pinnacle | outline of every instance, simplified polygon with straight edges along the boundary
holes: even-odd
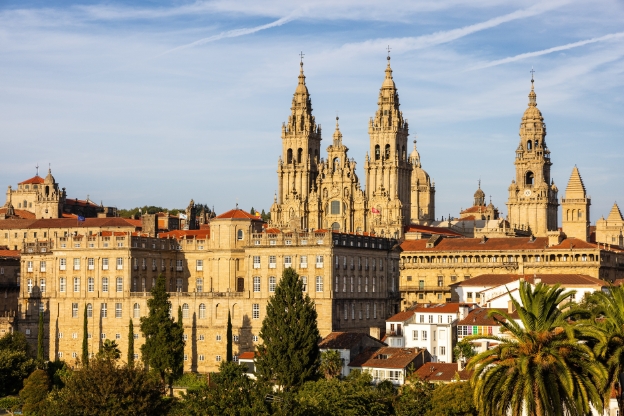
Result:
[[[580,174],[578,168],[574,165],[566,190],[566,199],[580,199],[586,197],[586,190]]]
[[[624,221],[624,219],[618,206],[615,202],[607,218],[608,221]]]

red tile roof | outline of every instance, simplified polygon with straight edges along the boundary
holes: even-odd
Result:
[[[435,227],[413,224],[411,224],[405,227],[405,232],[418,232],[432,234],[446,235],[449,236],[462,237],[462,234],[456,232],[444,227]]]
[[[573,245],[572,249],[596,249],[597,245],[574,238],[569,238],[565,240],[559,245],[548,247],[548,237],[536,237],[533,242],[529,237],[515,237],[513,238],[489,238],[484,241],[480,238],[442,238],[434,247],[426,248],[427,240],[407,240],[402,243],[401,247],[404,252],[415,251],[430,251],[434,252],[449,251],[490,251],[513,250],[543,250],[544,248],[555,249],[565,249],[570,250],[570,245]]]
[[[416,312],[416,310],[412,309],[413,310],[408,310],[400,312],[391,317],[386,320],[386,322],[404,322],[411,318]]]
[[[18,185],[27,184],[42,184],[44,183],[44,179],[37,175],[33,177],[22,182],[18,183]]]
[[[9,250],[1,249],[0,252],[0,257],[4,257],[4,258],[8,257],[15,258],[20,258],[21,254],[19,250]]]
[[[430,362],[424,364],[413,373],[421,380],[432,382],[451,382],[456,380],[458,375],[461,381],[468,381],[472,375],[472,371],[465,370],[458,370],[458,363],[434,363]]]
[[[81,206],[98,207],[98,205],[90,201],[84,200],[66,198],[65,203],[66,205]]]
[[[385,368],[400,369],[404,369],[418,357],[419,355],[424,353],[425,349],[415,348],[382,347],[378,349],[372,354],[366,352],[359,355],[349,364],[349,367]],[[369,358],[360,364],[360,356],[365,353]],[[381,358],[385,356],[387,358]]]
[[[36,218],[35,214],[29,211],[25,210],[18,209],[14,209],[15,218],[16,216],[20,219],[34,219]],[[5,216],[8,209],[8,208],[0,208],[0,214],[5,214]]]
[[[324,349],[352,349],[358,346],[363,338],[371,338],[377,342],[381,342],[373,337],[365,333],[339,332],[332,332],[323,339],[319,344],[319,348]]]
[[[239,209],[233,209],[217,216],[216,219],[250,219],[260,221],[262,221],[261,218],[251,214],[243,210]]]
[[[170,237],[171,238],[182,239],[184,238],[189,239],[210,238],[210,229],[206,230],[175,230],[164,232],[158,234],[159,238],[166,238]]]
[[[449,303],[437,304],[433,304],[426,306],[419,305],[414,308],[401,312],[400,312],[386,320],[388,322],[404,322],[414,315],[416,313],[458,313],[460,305],[470,305],[468,304],[461,304],[457,302],[447,302]]]
[[[238,360],[253,360],[255,357],[255,352],[244,352],[240,354],[239,354],[238,358],[240,359]]]
[[[105,218],[87,218],[83,221],[79,222],[74,218],[42,219],[20,219],[0,221],[0,229],[26,229],[49,228],[75,228],[79,227],[90,228],[104,228],[108,227],[127,228],[136,228],[136,220],[131,220],[119,217],[107,217]],[[140,220],[138,222],[140,227]]]
[[[467,213],[472,213],[485,212],[487,208],[486,204],[481,206],[473,206],[464,210],[460,212],[460,214]]]
[[[610,284],[605,281],[587,275],[579,274],[532,274],[528,275],[520,274],[483,274],[467,280],[452,284],[451,286],[473,287],[477,286],[492,287],[507,284],[522,278],[529,283],[534,283],[534,277],[541,279],[542,283],[549,285],[561,284],[563,286],[591,286],[604,287]]]

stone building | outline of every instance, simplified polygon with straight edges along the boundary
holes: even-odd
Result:
[[[624,219],[616,202],[614,204],[609,214],[606,219],[603,217],[596,221],[595,236],[595,241],[597,242],[615,246],[622,248],[624,247]]]

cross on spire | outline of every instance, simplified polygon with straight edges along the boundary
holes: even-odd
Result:
[[[388,57],[387,55],[387,60],[390,60],[390,53],[391,49],[389,45],[387,47]]]
[[[530,72],[532,74],[531,77],[531,82],[534,82],[534,72],[535,72],[533,68],[533,66]]]
[[[36,176],[40,176],[38,174],[39,165],[37,163],[36,168]]]
[[[302,53],[304,52],[301,51],[299,55],[300,57],[300,62],[302,65],[303,61],[303,57],[306,55]]]

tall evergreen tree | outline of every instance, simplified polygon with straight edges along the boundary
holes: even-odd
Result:
[[[44,330],[43,313],[41,312],[39,313],[38,332],[37,355],[37,360],[40,364],[43,363],[44,357]]]
[[[130,319],[129,326],[128,342],[128,346],[127,363],[128,367],[134,367],[134,336],[133,321],[134,320]]]
[[[231,362],[233,358],[233,352],[232,337],[233,339],[232,328],[231,315],[229,309],[228,312],[228,317],[226,335],[227,339],[226,350],[226,360],[227,362]]]
[[[263,380],[274,382],[288,392],[295,390],[305,382],[315,377],[320,363],[320,355],[318,344],[320,336],[317,325],[317,315],[313,302],[308,295],[303,292],[303,283],[293,268],[287,268],[268,303],[266,309],[266,316],[263,321],[260,333],[263,343],[258,346],[258,357],[256,363],[256,374]]]
[[[142,359],[147,366],[158,373],[162,382],[167,384],[170,390],[174,380],[182,374],[183,368],[184,346],[183,331],[180,323],[176,323],[170,315],[171,305],[169,295],[166,291],[165,278],[160,274],[152,291],[152,296],[147,302],[149,310],[148,316],[141,318],[140,328],[147,341],[141,347]]]
[[[88,366],[89,357],[88,350],[88,324],[87,309],[87,305],[85,304],[84,312],[83,325],[83,332],[82,351],[81,360],[84,367]]]

